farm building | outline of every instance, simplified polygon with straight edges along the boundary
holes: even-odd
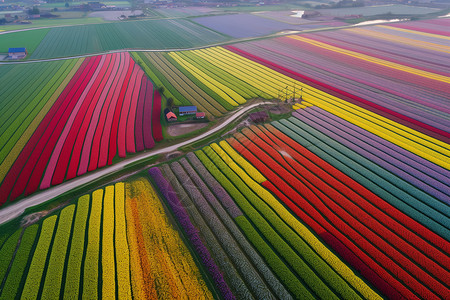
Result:
[[[11,59],[21,59],[25,58],[28,53],[25,47],[21,47],[23,48],[9,48],[8,53],[8,57]]]
[[[195,118],[198,119],[204,119],[206,114],[204,113],[206,112],[197,112]]]
[[[196,114],[197,112],[197,107],[195,106],[180,106],[179,109],[179,114],[180,116],[187,115]]]
[[[169,122],[177,121],[177,117],[174,112],[170,111],[164,116],[166,116],[166,120]]]

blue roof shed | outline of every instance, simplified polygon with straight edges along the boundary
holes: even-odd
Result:
[[[21,47],[19,48],[9,48],[8,53],[12,53],[23,52],[27,52],[25,47]]]
[[[180,107],[179,108],[179,114],[182,115],[191,114],[195,114],[197,111],[197,107],[195,106],[182,106]]]

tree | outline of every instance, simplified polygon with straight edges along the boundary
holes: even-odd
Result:
[[[67,8],[70,6],[68,2],[66,2],[65,5],[66,9]]]
[[[28,10],[28,14],[31,15],[36,15],[40,14],[40,9],[39,11],[38,7],[34,6],[33,8]]]
[[[172,109],[174,102],[173,98],[169,97],[167,100],[167,107],[170,109]]]

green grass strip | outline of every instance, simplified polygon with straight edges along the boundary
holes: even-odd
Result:
[[[85,237],[90,201],[90,195],[84,195],[78,199],[77,207],[74,224],[71,244],[67,268],[68,271],[66,277],[64,292],[64,299],[78,299],[81,276],[81,268],[85,247]]]
[[[0,287],[5,276],[11,261],[13,255],[16,249],[18,241],[20,237],[22,230],[23,229],[19,229],[8,238],[0,250]]]
[[[7,53],[10,47],[26,47],[29,57],[39,45],[46,35],[50,29],[39,29],[37,30],[23,31],[5,34],[0,35],[0,49],[0,53]]]
[[[47,271],[43,289],[42,296],[45,299],[59,299],[61,295],[60,294],[61,289],[66,258],[67,248],[71,234],[75,205],[69,205],[61,211],[55,236],[55,238],[51,252]]]
[[[24,276],[24,272],[27,268],[30,257],[30,253],[33,247],[39,227],[39,225],[35,224],[26,228],[20,242],[20,244],[15,256],[9,273],[1,294],[0,299],[4,299],[7,300],[11,299],[15,299],[17,295],[20,290],[21,283]]]
[[[23,76],[29,80],[26,81],[18,79],[15,80],[21,82],[9,93],[8,97],[4,97],[2,101],[6,105],[0,110],[5,117],[0,120],[0,132],[2,135],[3,140],[1,146],[7,140],[3,136],[8,129],[15,123],[16,119],[20,117],[29,106],[33,105],[33,101],[37,95],[41,92],[43,87],[50,82],[56,71],[62,62],[51,62],[47,63],[39,63],[31,66],[25,65],[30,72]],[[34,74],[30,73],[33,70],[38,71]]]
[[[53,234],[55,225],[56,224],[57,216],[55,215],[45,219],[43,222],[38,242],[34,252],[33,256],[22,293],[22,299],[38,299],[39,290],[41,285],[41,280],[46,264],[50,245],[53,238]]]
[[[2,100],[0,103],[0,110],[2,113],[8,109],[13,103],[11,99],[19,93],[24,93],[28,91],[22,88],[25,86],[28,88],[35,82],[40,82],[38,81],[42,79],[38,77],[42,72],[42,68],[39,63],[34,64],[26,64],[10,65],[15,67],[11,71],[7,72],[8,76],[3,76],[0,79],[0,97]],[[7,120],[0,120],[0,124],[4,125],[2,124]],[[32,90],[28,92],[32,92],[35,90]],[[33,81],[30,83],[28,80]]]

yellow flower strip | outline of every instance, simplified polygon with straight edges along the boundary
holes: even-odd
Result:
[[[414,39],[403,37],[393,34],[360,28],[353,28],[351,29],[346,29],[346,30],[362,35],[375,37],[379,39],[386,40],[391,42],[404,44],[409,45],[420,48],[446,53],[450,53],[450,47],[443,45]],[[393,29],[387,26],[384,26],[384,28]],[[383,26],[378,26],[381,27]]]
[[[149,190],[151,187],[142,180],[136,180],[130,183],[130,186],[132,186],[136,200],[138,217],[134,219],[140,223],[142,232],[142,239],[150,265],[150,272],[149,276],[152,281],[151,285],[155,290],[159,298],[172,298],[172,291],[171,287],[174,285],[169,282],[171,278],[168,268],[163,264],[164,260],[159,252],[160,248],[157,241],[158,237],[164,230],[164,223],[159,223],[156,216],[161,213],[157,207],[150,207],[150,203],[154,202],[154,200],[151,196]]]
[[[332,51],[343,54],[363,60],[380,65],[394,69],[399,70],[413,74],[430,79],[432,79],[446,83],[450,83],[450,78],[446,76],[441,75],[410,67],[406,66],[396,63],[377,58],[367,55],[353,51],[337,47],[331,45],[300,36],[288,36],[290,38],[311,44],[312,45]],[[353,30],[352,28],[348,30]]]
[[[155,239],[157,249],[161,249],[161,262],[171,271],[166,274],[174,279],[168,282],[173,284],[171,296],[174,297],[187,295],[188,298],[196,299],[200,297],[212,298],[212,295],[206,285],[189,251],[176,230],[169,223],[163,207],[154,189],[149,185],[148,181],[144,181],[149,193],[149,205],[148,209],[153,212],[160,212],[154,215],[155,224],[160,224],[157,239]]]
[[[425,36],[442,39],[450,40],[450,37],[441,35],[424,32],[409,29],[405,29],[403,28],[390,26],[384,25],[376,25],[376,27],[387,28],[387,29],[400,31]],[[420,43],[422,42],[417,41]]]
[[[221,47],[216,47],[212,48],[209,48],[205,51],[209,51],[212,55],[218,59],[222,60],[223,63],[230,65],[230,68],[233,68],[234,73],[244,72],[244,70],[250,74],[255,80],[260,82],[260,84],[264,86],[267,91],[271,91],[274,96],[277,97],[280,90],[290,84],[286,84],[283,79],[285,79],[282,74],[277,72],[271,73],[272,70],[260,64],[254,62],[248,59],[238,55],[232,52]],[[288,79],[292,82],[291,78]]]
[[[106,299],[115,299],[116,292],[115,290],[116,284],[115,273],[116,275],[114,248],[114,230],[115,226],[114,209],[114,186],[110,185],[105,188],[104,202],[102,231],[102,252],[101,256],[102,264],[102,296]]]
[[[283,87],[282,81],[280,73],[276,73],[268,76],[267,71],[264,66],[232,52],[221,47],[216,47],[207,49],[213,55],[220,59],[225,63],[232,62],[231,67],[234,68],[234,72],[242,72],[242,70],[247,70],[251,74],[258,80],[263,79],[262,83],[268,88],[278,91]]]
[[[183,298],[183,297],[195,299],[204,298],[212,299],[212,295],[208,289],[189,251],[182,240],[177,231],[173,229],[169,222],[164,209],[156,193],[147,180],[141,178],[127,184],[127,203],[129,197],[133,197],[132,202],[132,210],[134,217],[134,222],[139,222],[141,240],[140,247],[146,251],[141,253],[141,259],[144,252],[148,261],[148,269],[147,278],[153,278],[150,284],[153,290],[159,298]]]
[[[204,84],[209,88],[215,92],[225,100],[233,106],[237,106],[246,102],[246,101],[242,96],[238,94],[234,91],[221,83],[212,78],[188,62],[181,58],[178,54],[172,52],[168,54],[182,66]]]
[[[194,50],[193,53],[203,58],[209,62],[219,67],[243,81],[271,97],[276,98],[278,95],[278,90],[271,88],[264,84],[264,81],[259,78],[257,79],[254,72],[252,70],[238,69],[231,65],[230,61],[228,59],[226,62],[219,60],[219,56],[215,55],[209,51],[211,49],[204,49],[200,50]]]
[[[302,104],[296,104],[291,107],[296,110],[301,109],[303,109],[307,107],[308,106],[306,106]]]
[[[147,287],[144,281],[144,277],[142,265],[142,259],[146,259],[146,255],[141,258],[139,246],[136,234],[135,222],[133,214],[133,208],[135,205],[136,199],[131,199],[127,196],[125,205],[126,209],[127,231],[127,235],[130,252],[130,259],[131,281],[133,293],[133,298],[138,299],[148,299],[147,294],[148,294]]]
[[[390,120],[380,120],[381,117],[376,118],[372,116],[368,112],[364,114],[360,111],[356,110],[342,100],[338,101],[331,98],[325,100],[316,94],[312,95],[308,93],[304,93],[303,98],[317,106],[374,134],[428,160],[445,168],[450,169],[449,156],[449,148],[441,147],[441,144],[448,145],[440,141],[433,143],[429,141],[432,138],[425,139],[418,133],[415,135],[403,130],[402,126],[399,124],[392,125]]]
[[[262,74],[267,81],[267,83],[271,83],[277,90],[282,87],[295,85],[297,82],[293,79],[268,67],[253,61],[224,48],[220,47],[211,48],[211,51],[215,51],[223,55],[233,62],[235,66],[239,66],[239,68],[247,68],[258,74]]]
[[[313,233],[296,218],[269,192],[252,178],[245,173],[217,144],[210,144],[211,148],[215,150],[216,152],[224,161],[250,188],[276,212],[278,216],[300,236],[323,260],[327,262],[336,273],[340,276],[351,286],[363,296],[368,299],[383,299],[362,280],[343,262],[320,241],[317,238]]]
[[[64,80],[59,86],[49,99],[41,110],[36,116],[21,136],[12,149],[7,155],[3,161],[0,165],[0,182],[2,181],[22,150],[25,146],[40,123],[51,108],[60,95],[74,75],[84,60],[84,58],[76,60],[75,64],[70,71]]]
[[[238,153],[224,140],[223,140],[219,142],[220,147],[239,165],[242,169],[246,171],[249,176],[253,178],[256,182],[261,183],[267,180],[257,169],[246,160]],[[218,144],[212,144],[216,146],[212,148],[217,151],[215,152],[222,150],[216,145]]]
[[[83,279],[83,286],[82,299],[88,299],[98,294],[98,279],[100,271],[98,267],[99,259],[100,235],[103,195],[103,189],[100,189],[93,192],[91,204],[92,206],[88,226],[88,235],[87,246],[85,256]]]
[[[125,216],[125,201],[124,182],[115,183],[115,250],[117,271],[118,293],[118,299],[132,299],[130,272],[130,253],[127,238],[127,226]]]

